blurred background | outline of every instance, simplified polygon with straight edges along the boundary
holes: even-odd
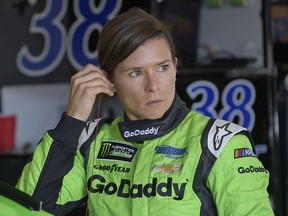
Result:
[[[35,147],[45,131],[55,127],[61,115],[65,111],[69,92],[70,77],[78,70],[88,63],[98,64],[97,51],[97,37],[104,24],[112,17],[134,6],[140,7],[153,14],[163,21],[170,31],[177,49],[177,54],[180,61],[177,80],[177,92],[191,109],[209,116],[232,121],[249,129],[253,135],[257,155],[271,175],[269,190],[272,205],[276,215],[288,215],[287,199],[288,195],[288,165],[286,156],[288,152],[288,77],[288,0],[153,0],[13,0],[0,0],[0,174],[0,181],[15,185],[26,161],[31,155]],[[101,113],[115,118],[124,112],[116,97],[110,98],[104,97]]]

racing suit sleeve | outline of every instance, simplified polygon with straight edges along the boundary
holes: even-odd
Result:
[[[207,185],[211,192],[216,204],[218,215],[225,216],[244,215],[263,216],[261,215],[269,216],[274,214],[270,204],[269,197],[267,190],[269,179],[269,173],[255,155],[252,150],[252,146],[247,136],[239,134],[231,138],[217,159],[207,179]]]
[[[87,197],[86,177],[84,165],[84,159],[77,147],[79,137],[86,123],[63,114],[56,128],[45,133],[43,137],[37,146],[31,159],[25,166],[20,177],[16,187],[39,200],[43,202],[43,209],[56,215],[64,215],[70,211],[76,206],[84,202]]]

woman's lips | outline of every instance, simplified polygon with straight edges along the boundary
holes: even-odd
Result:
[[[150,101],[146,103],[146,105],[151,106],[158,106],[164,101],[160,100],[152,100],[154,101]]]

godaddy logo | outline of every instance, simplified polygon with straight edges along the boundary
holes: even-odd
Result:
[[[263,172],[268,173],[268,172],[265,168],[261,166],[257,167],[255,167],[251,165],[252,166],[246,167],[240,167],[238,168],[238,172],[241,174],[250,173],[254,173]]]
[[[159,130],[159,125],[158,127],[154,127],[148,128],[141,130],[137,129],[133,131],[125,131],[124,133],[124,137],[126,138],[138,136],[149,135],[154,134],[154,135],[158,134]]]
[[[127,179],[121,179],[119,183],[119,181],[107,181],[104,176],[98,175],[94,175],[89,178],[87,184],[92,187],[88,187],[91,193],[97,193],[101,194],[112,195],[123,198],[134,198],[153,197],[157,196],[166,197],[170,197],[176,200],[182,200],[184,197],[187,182],[173,182],[173,178],[169,177],[165,180],[160,180],[156,178],[151,179],[149,182],[143,183],[136,183]]]

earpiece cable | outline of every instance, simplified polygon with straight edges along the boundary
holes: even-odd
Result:
[[[94,173],[94,169],[93,166],[95,161],[96,145],[97,142],[96,142],[99,129],[99,124],[100,112],[101,98],[101,94],[99,94],[97,109],[96,122],[95,136],[93,149],[93,153],[92,156],[93,154],[92,165],[92,177]],[[90,215],[89,214],[89,206],[90,192],[92,188],[92,179],[89,186],[87,201],[86,206],[86,216]],[[97,100],[97,95],[96,98]]]

